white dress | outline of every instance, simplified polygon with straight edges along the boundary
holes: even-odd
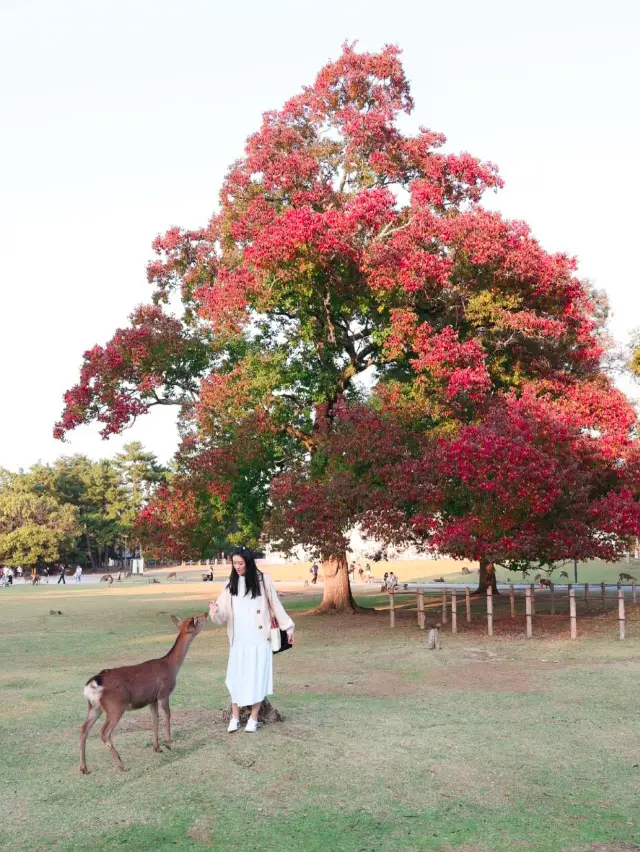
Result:
[[[233,703],[243,707],[262,702],[265,697],[273,694],[273,656],[270,644],[262,636],[256,624],[256,608],[260,599],[245,595],[245,577],[238,577],[238,595],[231,597],[233,612],[233,641],[230,651],[227,670],[226,683]]]

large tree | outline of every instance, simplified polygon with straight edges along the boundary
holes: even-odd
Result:
[[[259,529],[267,515],[270,533],[282,542],[306,544],[325,563],[324,609],[354,609],[347,576],[347,533],[364,509],[365,494],[349,500],[334,489],[339,460],[329,456],[339,411],[368,404],[393,414],[412,437],[451,432],[480,418],[489,397],[509,391],[518,395],[527,381],[546,381],[558,388],[600,373],[604,306],[575,275],[575,261],[562,254],[546,254],[521,222],[509,222],[479,205],[483,192],[502,185],[495,167],[466,154],[444,153],[444,136],[423,128],[414,136],[402,132],[397,119],[414,108],[397,49],[389,46],[378,54],[359,53],[347,45],[339,59],[323,68],[314,82],[276,111],[266,112],[261,128],[247,140],[244,156],[231,166],[220,194],[218,210],[204,228],[189,231],[173,228],[153,244],[159,258],[148,266],[154,304],[137,309],[128,328],[117,331],[111,342],[86,352],[79,384],[67,392],[58,437],[82,422],[100,420],[105,436],[120,431],[155,405],[179,404],[182,439],[177,466],[185,482],[203,483]]]
[[[629,539],[640,531],[640,482],[638,475],[639,449],[635,434],[635,412],[625,397],[602,377],[597,381],[577,382],[561,394],[546,385],[527,385],[520,396],[512,392],[491,397],[478,420],[443,432],[411,433],[388,411],[377,411],[356,419],[346,413],[337,429],[329,456],[339,460],[342,496],[360,507],[360,522],[366,532],[387,541],[433,548],[459,558],[480,561],[480,592],[495,584],[495,564],[517,571],[540,567],[550,570],[556,564],[575,559],[619,559],[628,547]]]

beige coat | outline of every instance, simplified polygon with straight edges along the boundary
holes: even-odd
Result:
[[[214,624],[219,625],[226,623],[230,646],[233,642],[233,618],[232,597],[227,584],[215,603],[210,601],[210,618]],[[294,623],[287,613],[279,600],[275,587],[268,574],[262,574],[263,585],[261,585],[261,591],[266,586],[273,612],[278,622],[280,629],[292,634],[294,630]],[[263,593],[253,600],[255,610],[256,626],[267,642],[271,641],[270,611]]]

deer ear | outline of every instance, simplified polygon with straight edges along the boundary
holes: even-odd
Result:
[[[181,624],[180,620],[177,616],[173,615],[172,614],[171,619],[175,625],[179,630]]]

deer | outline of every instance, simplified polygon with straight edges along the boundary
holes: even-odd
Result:
[[[105,582],[107,583],[111,583],[113,582],[113,578],[111,574],[103,574],[100,580],[101,583]]]
[[[619,574],[619,579],[621,582],[626,581],[634,581],[636,578],[629,574],[624,572]]]
[[[569,578],[569,576],[567,572],[566,571],[562,571],[560,574],[560,579],[564,579],[568,580]]]
[[[440,650],[441,648],[439,637],[439,631],[441,627],[441,623],[436,623],[431,626],[428,636],[427,645],[428,650]]]
[[[164,717],[165,747],[171,751],[171,735],[169,698],[175,688],[178,674],[191,644],[204,627],[209,614],[203,613],[196,616],[188,617],[181,621],[173,614],[171,618],[178,631],[178,635],[172,647],[164,657],[147,661],[140,664],[102,670],[86,682],[83,693],[88,703],[86,718],[80,730],[80,772],[85,775],[89,772],[86,762],[86,741],[91,730],[102,713],[106,713],[106,720],[99,735],[110,753],[119,770],[127,771],[112,741],[112,734],[125,711],[150,707],[154,726],[154,752],[161,752],[158,736],[159,720],[158,705],[162,709]]]
[[[173,579],[177,579],[177,572],[170,572],[167,576],[167,580]]]

